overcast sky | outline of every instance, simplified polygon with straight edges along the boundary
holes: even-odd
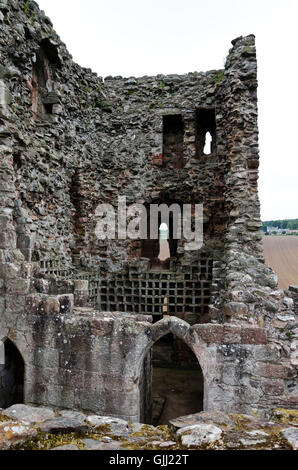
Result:
[[[58,34],[66,44],[75,61],[81,65],[92,69],[104,77],[108,75],[136,76],[201,71],[222,68],[233,38],[252,33],[256,34],[259,74],[259,117],[261,161],[259,187],[263,220],[282,218],[298,218],[298,145],[294,143],[298,133],[298,58],[298,0],[99,0],[36,0],[39,5],[51,19]]]

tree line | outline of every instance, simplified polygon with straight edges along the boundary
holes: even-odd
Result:
[[[276,227],[283,230],[286,229],[294,230],[298,230],[298,219],[286,219],[282,220],[275,220],[262,222],[262,228],[265,233],[267,231],[267,227]]]

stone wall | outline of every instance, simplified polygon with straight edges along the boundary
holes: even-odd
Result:
[[[17,246],[28,261],[35,260],[55,267],[58,272],[75,267],[77,271],[123,272],[131,262],[144,264],[140,258],[142,250],[140,241],[120,240],[97,240],[94,231],[97,220],[95,214],[98,203],[109,203],[116,207],[118,195],[126,196],[128,204],[138,202],[148,204],[155,202],[204,203],[204,251],[215,260],[211,302],[217,307],[225,305],[225,315],[263,315],[264,309],[270,312],[273,308],[252,290],[256,287],[277,287],[273,272],[263,264],[257,186],[258,153],[256,56],[253,36],[235,39],[224,70],[178,75],[134,78],[108,77],[104,80],[93,73],[74,64],[64,45],[53,30],[49,19],[40,12],[34,2],[24,3],[10,1],[3,11],[1,50],[1,80],[11,118],[2,129],[2,140],[10,143],[10,169],[16,193],[13,215],[17,233]],[[171,139],[169,119],[175,120],[180,130],[178,146],[182,164],[175,165],[175,150],[167,150],[167,139]],[[197,252],[184,252],[184,240],[179,240],[175,264],[187,266],[198,260]],[[212,155],[203,155],[204,134],[208,129],[213,135]],[[239,284],[245,287],[250,300],[249,312],[244,306]],[[221,311],[213,310],[214,315],[221,317]],[[4,177],[7,190],[8,179]]]
[[[155,342],[166,334],[171,333],[181,340],[194,352],[202,369],[204,377],[204,410],[238,411],[243,413],[254,412],[267,415],[272,408],[278,406],[291,408],[297,405],[295,392],[296,372],[276,343],[271,341],[267,331],[258,327],[227,325],[191,325],[175,317],[164,319],[154,324],[150,323],[151,317],[139,315],[135,316],[122,313],[104,313],[99,318],[96,311],[76,308],[72,310],[71,300],[66,296],[49,298],[45,303],[43,296],[34,294],[28,297],[25,316],[21,325],[10,336],[22,354],[26,364],[25,402],[64,408],[90,410],[100,414],[122,417],[134,421],[150,421],[150,399],[151,393],[150,370],[145,373],[144,361]]]

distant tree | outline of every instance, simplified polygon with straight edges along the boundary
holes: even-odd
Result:
[[[265,233],[267,231],[267,227],[278,227],[278,228],[283,230],[287,229],[294,230],[298,230],[298,219],[279,219],[275,220],[267,221],[262,222],[262,228]]]

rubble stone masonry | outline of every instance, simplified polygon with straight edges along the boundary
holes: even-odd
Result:
[[[134,421],[147,420],[151,382],[144,375],[151,347],[160,338],[171,332],[194,352],[204,374],[204,409],[266,414],[274,407],[297,408],[297,332],[296,288],[286,291],[279,289],[277,275],[264,263],[257,182],[259,160],[257,112],[257,64],[254,35],[233,40],[224,69],[205,72],[151,77],[101,77],[75,63],[53,28],[51,22],[33,1],[0,0],[0,356],[2,363],[8,338],[15,346],[24,360],[24,402],[88,411],[120,417]],[[200,250],[186,251],[186,240],[170,241],[171,256],[167,264],[155,270],[158,245],[140,240],[98,240],[95,235],[96,207],[101,203],[109,203],[116,208],[118,195],[127,197],[127,203],[204,204],[204,244]],[[11,388],[11,370],[0,365],[0,407],[4,407]],[[203,153],[206,132],[212,136],[211,154]],[[168,300],[168,316],[163,317],[164,298]]]

